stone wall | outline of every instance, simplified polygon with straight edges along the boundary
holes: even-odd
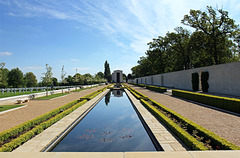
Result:
[[[209,87],[209,92],[214,93],[233,95],[240,96],[240,62],[235,62],[231,63],[217,65],[204,67],[193,69],[174,72],[143,77],[134,79],[135,80],[129,80],[129,82],[146,84],[162,86],[167,87],[173,87],[178,89],[191,90],[192,90],[192,84],[191,79],[192,73],[196,73],[195,72],[199,73],[199,77],[201,76],[201,72],[204,71],[208,71],[209,73],[209,81],[208,79]]]

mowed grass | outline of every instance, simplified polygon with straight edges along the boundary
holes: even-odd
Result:
[[[14,93],[9,92],[9,93],[4,92],[4,94],[1,93],[3,92],[0,92],[0,98],[11,97],[21,95],[23,95],[35,93],[44,92],[42,91],[31,91],[33,92],[28,91],[26,92],[16,92],[16,94]]]
[[[50,93],[48,96],[46,96],[33,99],[35,100],[47,100],[59,97],[64,96],[70,94],[68,93],[60,93],[56,94],[51,95]]]
[[[79,92],[84,90],[91,89],[99,86],[92,86],[94,87],[89,87],[81,89],[75,90],[70,91],[72,92]]]
[[[1,105],[0,108],[0,112],[1,112],[12,109],[23,106],[26,106],[24,105]]]

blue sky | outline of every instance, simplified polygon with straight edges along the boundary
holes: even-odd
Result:
[[[220,8],[229,12],[229,16],[239,24],[240,22],[240,0],[141,0],[0,0],[0,62],[6,62],[6,68],[10,69],[18,67],[24,72],[33,72],[37,77],[38,81],[41,81],[42,73],[46,72],[45,65],[47,64],[53,68],[53,76],[60,80],[62,66],[64,65],[67,75],[73,75],[77,72],[82,74],[89,73],[93,75],[100,71],[104,72],[104,61],[109,61],[111,71],[119,69],[123,70],[125,74],[131,73],[131,68],[136,65],[140,56],[143,56],[148,48],[147,43],[159,35],[163,36],[169,31],[173,31],[175,27],[181,26],[190,29],[190,28],[181,24],[184,15],[189,13],[190,9],[193,9],[205,11],[207,5]]]

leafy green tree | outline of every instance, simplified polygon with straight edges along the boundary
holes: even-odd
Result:
[[[88,84],[86,85],[91,84],[93,83],[93,76],[89,73],[83,75],[84,79],[84,84]]]
[[[111,78],[112,78],[109,64],[106,60],[105,62],[104,67],[104,76],[106,80],[107,78],[108,82],[111,82]]]
[[[96,74],[102,78],[104,78],[104,73],[100,71],[101,72],[99,72]]]
[[[53,77],[52,80],[52,82],[54,86],[58,86],[59,84],[57,78]]]
[[[69,85],[73,85],[74,81],[73,83],[73,77],[70,75],[69,74],[67,78],[64,79],[66,80],[68,85],[71,86]]]
[[[65,80],[66,72],[64,70],[64,65],[62,66],[61,77],[61,83],[62,85],[66,84],[67,81]]]
[[[80,75],[82,74],[76,73],[73,77],[73,81],[74,85],[83,85],[85,80],[84,76]]]
[[[25,85],[28,87],[35,87],[37,84],[37,80],[35,75],[31,72],[27,72],[24,76]]]
[[[202,31],[207,37],[207,44],[208,48],[207,50],[214,60],[214,64],[220,64],[226,62],[226,57],[231,57],[231,51],[228,50],[234,45],[227,39],[231,38],[236,39],[239,33],[239,26],[235,24],[235,21],[228,16],[228,12],[221,9],[214,10],[211,6],[207,6],[207,12],[203,12],[199,10],[190,10],[190,15],[185,15],[183,20],[182,21],[183,24],[190,26],[194,28],[198,31]]]
[[[20,68],[15,68],[11,70],[8,74],[8,85],[14,88],[16,88],[23,87],[24,83],[24,78],[23,74],[21,70],[18,69]]]
[[[46,73],[43,73],[44,77],[42,77],[42,81],[43,85],[48,86],[50,86],[53,81],[52,80],[53,72],[52,74],[52,69],[49,65],[48,67],[48,64],[46,64]]]
[[[0,63],[0,88],[6,88],[8,85],[8,76],[9,70],[6,68],[4,68],[5,64],[6,63]]]

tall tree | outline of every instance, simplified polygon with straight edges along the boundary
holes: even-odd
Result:
[[[190,15],[185,15],[183,20],[182,21],[183,24],[190,26],[194,28],[198,31],[202,31],[207,36],[208,52],[210,54],[211,54],[214,60],[214,64],[220,64],[225,62],[224,59],[226,57],[231,56],[232,51],[227,51],[231,48],[229,44],[226,44],[226,41],[230,38],[236,39],[239,31],[239,26],[235,24],[235,21],[228,16],[228,12],[221,9],[218,9],[214,10],[211,6],[207,6],[207,12],[203,12],[199,10],[190,10]]]
[[[64,65],[62,66],[61,77],[61,82],[63,86],[66,82],[65,78],[66,74],[66,72],[64,70]]]
[[[35,75],[31,72],[27,72],[24,76],[24,80],[27,87],[33,87],[37,85],[37,80]]]
[[[5,64],[6,63],[0,63],[0,88],[6,88],[8,85],[8,76],[9,70],[6,68],[4,68]]]
[[[48,86],[50,86],[53,81],[52,80],[53,72],[52,74],[52,69],[49,65],[48,67],[48,64],[46,64],[46,71],[47,72],[43,73],[44,77],[42,77],[42,81],[43,85]]]
[[[109,81],[107,82],[111,82],[111,73],[109,64],[106,60],[104,66],[104,77]]]
[[[15,68],[11,70],[8,74],[8,85],[14,88],[24,87],[23,86],[24,82],[24,78],[23,74],[21,70],[18,69],[20,68]]]

